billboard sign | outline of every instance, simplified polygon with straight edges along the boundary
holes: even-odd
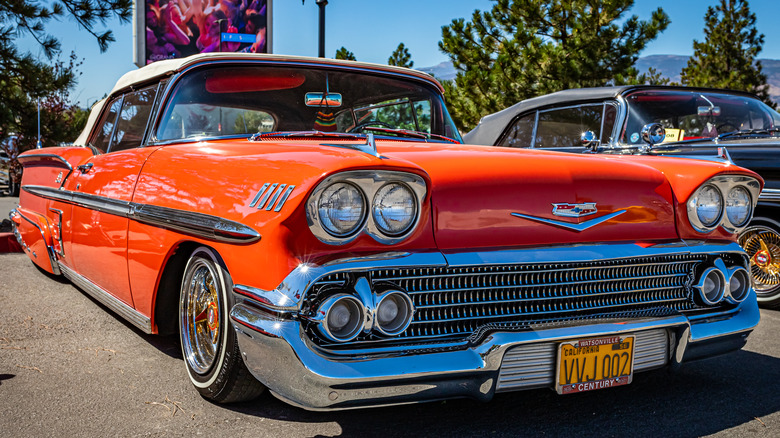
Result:
[[[135,0],[134,21],[134,40],[135,62],[139,67],[160,60],[184,57],[199,53],[212,52],[238,52],[271,53],[272,0]]]

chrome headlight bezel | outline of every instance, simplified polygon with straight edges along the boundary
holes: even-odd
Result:
[[[750,222],[757,202],[760,189],[760,184],[757,179],[742,175],[720,175],[710,179],[696,189],[686,203],[689,222],[696,231],[702,233],[709,233],[720,227],[730,233],[740,233]],[[720,212],[717,220],[710,225],[703,223],[699,217],[697,202],[703,191],[711,188],[717,189],[720,199]],[[739,224],[732,223],[726,210],[727,196],[733,189],[744,189],[750,197],[748,204],[749,211],[744,222]]]
[[[347,244],[363,234],[367,234],[379,243],[391,245],[403,240],[413,233],[419,223],[423,204],[427,191],[426,183],[422,177],[412,173],[396,171],[365,170],[367,171],[349,171],[336,174],[327,178],[317,185],[307,201],[306,208],[307,220],[312,233],[322,242],[333,245],[340,245]],[[361,191],[365,201],[364,218],[362,224],[349,234],[339,235],[329,232],[319,213],[319,205],[321,197],[326,190],[334,184],[340,183],[351,184]],[[374,199],[379,191],[389,184],[399,184],[409,189],[413,196],[415,214],[409,225],[403,230],[396,234],[385,232],[378,225],[373,212]]]

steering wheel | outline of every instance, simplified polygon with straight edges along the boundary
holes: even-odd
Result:
[[[737,131],[738,129],[736,126],[729,122],[726,122],[721,124],[716,127],[716,132],[719,134]],[[722,128],[726,128],[726,127],[730,128],[726,130],[722,130]]]
[[[365,127],[372,126],[372,125],[394,129],[390,124],[380,121],[376,120],[367,121],[362,123],[357,124],[356,126],[352,128],[347,131],[349,133],[358,133],[363,131]]]

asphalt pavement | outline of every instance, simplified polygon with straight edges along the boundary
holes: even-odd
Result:
[[[679,437],[780,437],[780,311],[762,310],[762,320],[742,351],[688,364],[675,373],[664,370],[635,374],[632,385],[561,397],[549,389],[501,394],[488,403],[461,400],[382,408],[325,413],[309,412],[282,403],[266,392],[255,402],[219,406],[202,399],[188,382],[177,337],[144,335],[62,278],[53,277],[36,268],[24,254],[0,254],[0,437],[66,436],[70,437],[137,436],[332,436],[444,436]],[[0,196],[0,218],[4,218],[17,200]]]

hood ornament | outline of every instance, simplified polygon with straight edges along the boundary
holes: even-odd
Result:
[[[607,221],[628,211],[624,209],[578,223],[571,223],[545,218],[521,214],[514,212],[510,214],[513,216],[523,218],[580,232]],[[594,214],[598,211],[595,202],[589,202],[580,204],[558,203],[553,203],[553,208],[552,213],[557,216],[577,218]]]

